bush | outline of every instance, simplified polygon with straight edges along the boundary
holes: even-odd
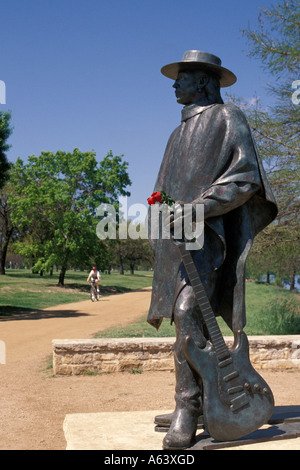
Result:
[[[294,334],[292,335],[300,334],[300,313],[299,302],[294,298],[278,298],[270,301],[269,307],[260,310],[257,320],[257,328],[260,333],[258,334],[273,335],[285,335]]]

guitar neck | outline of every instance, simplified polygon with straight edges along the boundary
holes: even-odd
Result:
[[[209,333],[210,338],[218,359],[222,360],[230,355],[228,348],[226,344],[211,306],[205,290],[189,250],[186,250],[183,243],[176,244],[179,249],[181,257],[185,267],[196,298],[201,310],[202,315]]]

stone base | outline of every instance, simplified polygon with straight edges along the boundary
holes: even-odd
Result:
[[[66,415],[64,422],[64,431],[67,444],[66,450],[101,450],[108,451],[112,450],[119,451],[141,450],[162,451],[163,433],[155,432],[154,427],[154,417],[159,414],[169,413],[172,411],[153,410],[151,411],[125,412],[110,412]],[[236,441],[224,443],[219,443],[210,438],[207,434],[200,430],[196,437],[196,444],[190,449],[184,452],[213,449],[232,450],[300,450],[300,407],[275,407],[275,411],[269,423],[254,433]]]
[[[110,412],[79,414],[70,414],[66,415],[63,426],[65,436],[67,443],[66,450],[156,450],[154,449],[162,450],[162,444],[163,434],[154,431],[154,416],[159,412],[153,411],[137,411],[132,412]],[[161,409],[159,413],[165,413]]]
[[[139,370],[144,371],[152,370],[159,371],[174,371],[173,347],[176,338],[101,338],[94,339],[53,340],[53,366],[55,375],[77,375],[91,373],[101,373],[118,372]],[[292,336],[248,336],[250,349],[249,353],[251,362],[255,369],[300,369],[300,335]],[[224,337],[229,348],[233,345],[233,337]]]

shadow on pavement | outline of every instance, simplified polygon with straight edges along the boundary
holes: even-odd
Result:
[[[90,315],[76,310],[63,310],[61,311],[53,309],[54,310],[44,310],[23,308],[23,307],[8,306],[0,306],[0,322],[8,321],[23,320],[34,320],[52,318],[63,318],[84,316],[88,316]]]

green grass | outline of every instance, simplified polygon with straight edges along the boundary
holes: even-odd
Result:
[[[8,316],[18,314],[22,316],[49,307],[61,304],[80,301],[88,299],[90,287],[86,282],[88,272],[71,271],[67,272],[64,287],[57,287],[59,272],[54,272],[53,277],[47,274],[43,276],[34,275],[26,270],[7,270],[7,274],[0,277],[0,315]],[[295,294],[273,285],[267,285],[249,281],[246,285],[246,300],[247,322],[245,331],[248,335],[283,334],[300,334],[299,294]],[[103,274],[100,286],[102,295],[118,294],[136,290],[151,286],[152,282],[152,272],[137,271],[133,276],[128,273],[122,275],[113,271],[111,275]],[[96,337],[169,337],[175,335],[174,325],[170,325],[170,321],[165,319],[158,331],[146,322],[146,314],[144,314],[138,322],[123,328],[119,327],[98,333]],[[233,333],[224,323],[222,319],[217,318],[223,335],[229,336]]]
[[[299,296],[275,286],[252,282],[246,283],[246,301],[247,323],[244,331],[249,335],[300,334],[300,305]],[[175,336],[175,330],[174,325],[170,325],[170,320],[164,319],[158,331],[146,322],[146,316],[143,316],[140,321],[122,328],[113,328],[97,333],[94,337],[171,337]],[[218,321],[221,331],[224,336],[232,336],[232,332],[222,319],[218,317]]]
[[[277,335],[300,334],[300,298],[299,294],[295,294],[276,286],[269,286],[264,284],[250,283],[248,289],[248,294],[246,298],[247,302],[247,324],[244,332],[253,335]]]
[[[170,320],[164,319],[158,331],[152,326],[147,322],[147,314],[141,317],[141,320],[123,327],[116,327],[105,330],[100,332],[95,335],[96,338],[113,338],[136,337],[173,337],[175,334],[174,325],[170,325]]]
[[[0,276],[0,315],[7,315],[27,313],[61,304],[87,300],[89,296],[90,287],[86,281],[88,272],[68,271],[66,275],[64,287],[57,287],[59,273],[55,271],[52,277],[48,274],[41,276],[32,274],[26,270],[16,270],[12,269],[6,271],[5,276]],[[110,275],[102,275],[100,287],[102,295],[107,295],[133,291],[144,287],[151,286],[152,280],[152,276],[151,272],[137,271],[135,275],[125,274],[121,276],[118,272],[114,272]]]

